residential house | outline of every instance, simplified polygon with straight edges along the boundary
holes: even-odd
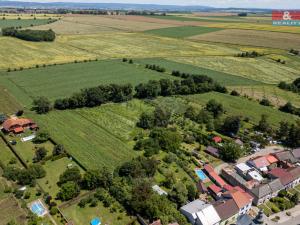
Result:
[[[204,151],[209,154],[217,158],[221,157],[220,156],[219,153],[219,150],[218,149],[211,146],[208,146]]]
[[[148,225],[162,225],[161,220],[159,219],[150,224]],[[167,224],[170,225],[180,225],[177,223],[173,223],[171,224]]]
[[[232,190],[224,193],[223,192],[223,197],[229,199],[233,199],[239,209],[239,215],[241,215],[247,213],[248,213],[251,208],[253,199],[253,197],[247,193],[242,189],[238,187],[237,187]]]
[[[268,174],[271,179],[278,178],[280,178],[279,179],[281,183],[284,187],[286,189],[292,188],[294,183],[293,184],[294,178],[291,173],[289,173],[286,169],[280,168],[275,168],[270,171],[269,172]]]
[[[214,184],[210,184],[212,185],[208,186],[208,189],[211,194],[214,198],[215,199],[217,200],[221,198],[222,194],[222,188],[221,188]]]
[[[270,154],[266,156],[266,158],[270,165],[267,167],[270,169],[276,168],[277,166],[278,160],[274,155]]]
[[[219,225],[221,219],[218,214],[214,207],[210,204],[208,204],[198,199],[185,205],[180,208],[180,212],[185,216],[186,216],[189,222],[194,225]]]
[[[220,225],[233,224],[236,222],[239,214],[239,209],[234,200],[232,199],[230,199],[226,201],[221,200],[214,203],[213,204],[214,207],[218,214],[221,219]]]
[[[227,184],[214,170],[212,166],[210,164],[206,164],[204,167],[204,169],[206,172],[209,178],[220,187],[222,187]]]
[[[294,168],[290,168],[286,170],[292,175],[293,179],[293,187],[294,187],[299,184],[300,184],[300,167],[292,167]]]
[[[222,142],[222,138],[220,136],[216,136],[211,139],[216,143],[221,143]]]
[[[246,174],[247,174],[250,169],[251,171],[251,167],[250,167],[246,164],[244,163],[240,163],[236,165],[235,168],[238,173],[242,176],[246,176]]]
[[[247,163],[251,166],[252,166],[260,171],[265,172],[269,171],[268,170],[268,167],[270,164],[266,158],[265,156],[260,156],[256,157],[247,161]]]
[[[273,153],[271,154],[274,155],[279,161],[283,162],[292,163],[292,164],[297,162],[297,160],[294,156],[291,151],[283,151],[279,152]]]
[[[253,202],[254,205],[259,205],[263,203],[273,197],[277,196],[278,192],[283,189],[284,189],[284,187],[280,181],[279,179],[275,179],[268,183],[264,183],[257,186],[250,190],[249,191],[252,195],[254,197]]]
[[[10,118],[12,119],[7,119],[3,124],[3,128],[4,132],[8,133],[12,132],[16,134],[18,134],[24,132],[25,129],[30,129],[34,130],[38,129],[37,125],[31,119],[27,119],[21,118],[22,119],[16,118]]]
[[[296,148],[298,149],[293,149],[291,152],[295,159],[296,158],[299,162],[300,160],[300,148]]]
[[[233,186],[239,186],[246,190],[247,189],[252,189],[254,186],[259,184],[258,182],[254,180],[250,180],[248,181],[243,178],[243,177],[238,174],[234,168],[230,167],[225,167],[227,168],[223,168],[221,172],[222,177],[227,181]]]
[[[258,173],[255,169],[250,170],[247,174],[246,178],[248,178],[250,180],[255,180],[259,182],[261,182],[265,179],[260,175],[262,174]]]

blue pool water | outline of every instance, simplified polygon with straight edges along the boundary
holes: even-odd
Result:
[[[46,210],[43,205],[39,202],[36,202],[32,204],[31,207],[31,211],[36,214],[36,215],[41,216],[45,213]]]
[[[200,180],[204,181],[203,180],[207,179],[207,177],[202,170],[198,169],[199,170],[195,170],[195,171],[197,175],[200,179]]]

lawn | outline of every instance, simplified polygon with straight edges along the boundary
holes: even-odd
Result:
[[[46,172],[46,177],[43,178],[38,180],[38,183],[44,191],[48,193],[52,196],[55,197],[57,194],[59,190],[57,183],[59,180],[59,176],[67,169],[69,164],[72,164],[72,166],[76,166],[80,168],[75,162],[65,157],[54,161],[47,161],[43,166]],[[55,171],[57,172],[52,172]]]
[[[217,28],[213,28],[196,26],[180,26],[182,27],[177,27],[165,28],[150,30],[146,31],[145,33],[151,34],[168,37],[175,38],[183,38],[191,36],[204,34],[221,30],[222,29]]]
[[[127,216],[125,212],[111,212],[109,208],[105,208],[101,202],[98,202],[98,206],[94,207],[92,207],[86,206],[85,208],[81,208],[76,204],[74,204],[66,208],[62,209],[63,213],[66,217],[67,218],[72,221],[76,224],[90,224],[90,222],[93,218],[97,217],[101,219],[102,224],[117,225],[125,225],[129,224],[132,220],[129,216]]]
[[[245,117],[249,117],[251,123],[257,124],[261,118],[261,114],[265,114],[268,115],[268,121],[272,126],[277,127],[281,121],[295,122],[298,118],[298,117],[285,113],[273,108],[260,105],[259,103],[252,101],[242,97],[236,97],[225,94],[217,93],[213,92],[211,93],[207,93],[203,94],[193,95],[185,97],[193,103],[203,106],[211,99],[215,99],[218,102],[222,103],[226,111],[226,115],[237,115]]]
[[[163,67],[166,68],[167,72],[171,73],[174,70],[178,70],[182,72],[194,74],[199,74],[208,76],[212,78],[221,84],[226,85],[256,85],[261,84],[259,81],[251,80],[244,77],[239,76],[215,70],[189,64],[183,63],[184,62],[179,62],[158,58],[159,59],[155,59],[151,58],[153,59],[145,59],[137,60],[138,63],[145,64],[155,64]]]
[[[129,160],[138,154],[132,148],[133,143],[132,139],[140,129],[135,126],[140,114],[144,111],[148,111],[152,108],[143,104],[142,101],[134,100],[127,103],[117,104],[108,104],[98,107],[90,109],[84,109],[61,111],[53,111],[46,115],[37,115],[32,113],[31,117],[42,127],[49,131],[50,135],[57,142],[64,145],[68,152],[83,164],[86,168],[100,168],[106,166],[111,169],[125,161]]]
[[[21,164],[20,163],[15,156],[11,150],[10,150],[2,139],[1,137],[0,139],[0,160],[4,165],[8,165],[11,161],[12,159],[16,161],[16,165],[21,167]]]
[[[22,109],[21,105],[20,105],[14,97],[9,93],[8,93],[7,89],[1,86],[0,87],[0,105],[1,107],[0,112],[4,113],[9,114],[9,115],[14,113],[18,110]]]
[[[299,77],[299,73],[297,69],[281,64],[269,59],[263,57],[253,58],[246,58],[230,56],[208,56],[204,57],[167,57],[167,59],[181,63],[189,64],[193,65],[234,75],[261,82],[269,84],[277,84],[281,81],[291,82],[292,81]],[[264,51],[259,51],[264,53]]]
[[[14,140],[18,141],[17,142],[17,143],[14,147],[19,155],[24,159],[27,164],[33,163],[33,159],[35,156],[35,150],[38,148],[42,147],[46,148],[47,152],[47,155],[51,155],[54,146],[53,145],[50,141],[40,144],[35,144],[32,142],[31,141],[23,142],[21,140],[22,137],[26,137],[32,134],[31,132],[26,132],[28,133],[22,134],[19,136],[6,136],[6,137],[9,141]]]
[[[21,20],[15,19],[7,19],[3,20],[1,17],[0,22],[0,28],[11,27],[20,27],[20,26],[24,28],[25,27],[36,26],[46,24],[50,21],[52,20],[48,19],[35,19],[37,20],[31,19],[19,19]]]
[[[146,82],[149,80],[156,80],[164,78],[174,79],[173,78],[162,74],[126,63],[121,62],[121,60],[106,60],[83,63],[73,63],[69,64],[45,67],[40,68],[7,73],[2,79],[6,80],[4,84],[23,104],[30,104],[33,98],[39,96],[45,96],[53,100],[64,97],[70,96],[74,93],[79,91],[84,88],[97,86],[103,84],[117,83],[119,84],[130,83],[133,85]]]
[[[253,86],[235,86],[229,87],[230,90],[234,90],[238,91],[241,95],[246,95],[254,99],[259,100],[266,98],[271,101],[271,102],[274,106],[279,107],[287,103],[288,102],[290,102],[297,107],[300,107],[300,96],[299,94],[288,91],[283,90],[274,85],[263,85],[265,86],[259,85],[260,86],[255,85]]]

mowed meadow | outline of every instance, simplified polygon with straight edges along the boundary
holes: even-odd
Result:
[[[122,84],[127,83],[134,85],[152,80],[166,79],[177,79],[170,74],[174,69],[187,73],[206,75],[226,86],[231,90],[235,89],[244,94],[250,95],[248,90],[264,88],[266,97],[273,99],[275,86],[280,81],[290,82],[299,76],[300,61],[298,56],[291,56],[288,52],[291,43],[285,44],[284,34],[297,38],[300,34],[299,28],[271,27],[269,17],[257,17],[241,18],[230,15],[214,16],[191,14],[190,15],[152,16],[119,16],[66,15],[56,22],[35,27],[32,29],[52,29],[58,34],[54,43],[38,42],[28,42],[9,37],[0,37],[0,52],[6,52],[0,55],[0,94],[1,111],[10,114],[21,108],[25,108],[25,115],[35,120],[42,129],[48,131],[55,141],[64,145],[68,152],[85,167],[94,169],[106,166],[112,169],[140,153],[133,150],[134,138],[143,131],[135,127],[142,112],[154,110],[152,104],[136,99],[126,103],[116,104],[106,104],[99,107],[60,111],[54,110],[45,115],[39,115],[30,110],[33,99],[39,96],[48,97],[52,103],[57,98],[67,97],[85,88],[112,83]],[[261,106],[258,102],[241,97],[236,97],[215,93],[209,93],[192,96],[163,98],[151,102],[183,113],[188,102],[203,107],[210,98],[223,103],[228,113],[246,116],[254,123],[258,122],[261,111],[270,115],[270,121],[274,127],[282,120],[296,121],[296,117],[281,112],[274,108]],[[242,40],[233,43],[226,40],[209,40],[209,36],[217,36],[221,33],[229,34],[242,29],[242,33],[236,37]],[[272,35],[275,44],[271,46],[269,42],[253,42],[254,38],[246,39],[247,33],[261,32],[260,38],[268,40]],[[241,58],[234,55],[246,51],[257,51],[265,55],[257,58]],[[145,64],[155,64],[165,68],[167,73],[160,73],[145,68]],[[295,101],[300,100],[294,96],[287,97],[276,89],[282,104],[291,98]],[[122,58],[134,59],[132,64],[122,62]],[[275,62],[279,58],[286,60],[286,64]],[[252,21],[262,21],[257,23]]]
[[[136,125],[139,117],[142,112],[152,110],[152,108],[146,105],[142,101],[134,100],[127,103],[117,104],[109,104],[99,107],[91,109],[85,109],[61,111],[53,111],[46,115],[37,115],[33,113],[28,114],[42,127],[44,127],[57,142],[63,144],[69,153],[83,164],[87,168],[93,169],[105,166],[112,169],[124,162],[139,154],[133,148],[133,138],[140,132]]]

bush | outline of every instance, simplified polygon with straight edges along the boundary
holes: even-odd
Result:
[[[56,207],[52,207],[50,210],[50,214],[52,215],[56,215],[58,212],[58,208]]]
[[[277,213],[280,212],[280,209],[277,207],[273,205],[271,208],[271,209],[273,213]]]
[[[43,41],[50,42],[54,41],[56,37],[56,35],[54,31],[50,29],[48,30],[32,30],[28,29],[24,30],[18,30],[13,27],[9,27],[7,28],[3,28],[2,31],[2,35],[5,36],[10,36],[18,38],[24,40],[28,41],[39,42]]]

